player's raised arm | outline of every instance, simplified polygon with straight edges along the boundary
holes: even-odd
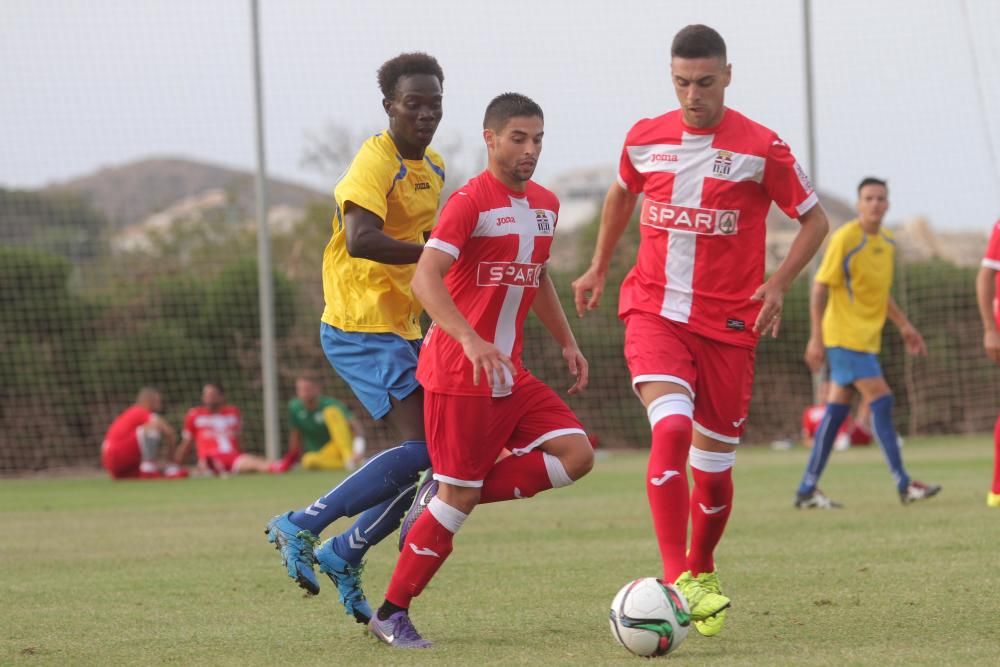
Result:
[[[829,230],[829,222],[821,205],[815,204],[799,218],[800,227],[785,258],[771,277],[751,295],[751,300],[763,301],[763,305],[754,324],[754,331],[762,335],[770,332],[772,337],[777,337],[779,330],[784,296],[794,280],[817,252]]]
[[[345,205],[345,241],[348,254],[352,257],[366,259],[384,264],[411,264],[417,262],[423,249],[422,245],[395,239],[384,233],[384,221],[374,213],[348,201]]]
[[[556,290],[547,269],[543,269],[539,290],[532,305],[532,310],[560,346],[564,358],[575,381],[568,391],[570,395],[582,392],[587,387],[589,372],[588,363],[579,348],[563,309]]]
[[[473,383],[478,385],[481,370],[489,387],[494,386],[494,378],[504,378],[503,367],[507,368],[512,376],[516,375],[516,370],[509,356],[500,351],[496,346],[480,337],[458,309],[444,282],[444,277],[455,261],[453,256],[445,252],[432,248],[420,256],[411,286],[414,293],[436,325],[461,344],[464,352],[473,366]]]
[[[609,188],[603,206],[600,226],[591,265],[588,270],[572,283],[576,311],[579,317],[583,317],[585,311],[597,309],[603,291],[607,273],[614,250],[628,225],[639,195],[629,191],[616,182]]]

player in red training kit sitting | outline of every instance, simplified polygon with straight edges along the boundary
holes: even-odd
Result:
[[[102,465],[114,479],[133,478],[153,479],[158,478],[181,478],[187,476],[187,471],[175,465],[169,465],[161,472],[157,463],[161,445],[166,447],[165,457],[168,461],[176,442],[176,432],[158,413],[162,407],[162,399],[159,391],[151,387],[144,387],[139,391],[135,404],[122,413],[112,422],[102,443]]]
[[[291,466],[291,460],[284,462],[271,462],[261,457],[241,451],[239,441],[242,425],[241,413],[237,407],[225,403],[224,392],[220,384],[211,382],[204,385],[202,393],[202,405],[191,407],[185,418],[181,444],[178,449],[176,459],[178,463],[183,462],[193,444],[195,445],[198,468],[203,473],[222,475],[255,472],[285,472]]]
[[[639,120],[629,131],[621,154],[618,181],[608,190],[591,268],[573,283],[578,315],[598,306],[615,245],[626,228],[640,195],[644,195],[640,218],[641,241],[635,265],[621,285],[619,315],[625,322],[625,354],[635,389],[647,411],[653,434],[646,485],[666,580],[675,582],[688,599],[695,628],[704,636],[720,632],[730,599],[721,593],[713,556],[732,509],[734,452],[746,425],[754,371],[754,349],[761,334],[777,335],[785,291],[821,245],[829,224],[809,181],[788,147],[775,133],[724,105],[724,95],[732,77],[723,38],[709,26],[691,25],[676,33],[671,48],[671,79],[681,108],[654,118]],[[765,280],[765,218],[772,201],[802,225],[783,262],[769,279]],[[687,467],[689,457],[695,487],[689,495]],[[692,525],[690,547],[687,542],[689,519]]]
[[[411,287],[434,321],[424,340],[416,374],[425,391],[424,410],[428,447],[438,491],[408,531],[383,604],[368,624],[374,637],[398,648],[429,648],[409,619],[408,608],[451,553],[454,536],[478,503],[530,497],[543,490],[569,485],[592,469],[593,450],[576,416],[552,389],[531,375],[521,363],[523,322],[531,309],[557,342],[575,380],[569,394],[581,392],[587,384],[587,362],[579,350],[546,267],[560,206],[554,194],[530,180],[542,147],[543,117],[541,107],[523,95],[508,92],[489,102],[484,119],[484,136],[488,150],[488,168],[450,197],[419,261]],[[513,454],[496,461],[505,446]]]

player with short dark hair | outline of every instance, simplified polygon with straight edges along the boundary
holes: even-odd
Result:
[[[289,448],[282,462],[287,468],[300,458],[303,470],[353,470],[364,455],[366,442],[362,425],[345,404],[335,398],[323,394],[321,381],[314,373],[303,373],[296,380],[295,386],[296,396],[288,403],[289,433]]]
[[[383,604],[368,625],[374,637],[398,648],[424,648],[431,645],[415,629],[407,613],[412,599],[418,596],[451,552],[454,537],[476,504],[530,497],[544,490],[569,485],[592,469],[593,450],[577,418],[555,392],[527,371],[522,364],[523,323],[530,309],[553,336],[575,380],[569,394],[581,392],[588,382],[588,366],[575,340],[546,268],[560,205],[554,194],[530,180],[541,151],[544,126],[540,107],[524,95],[509,93],[494,99],[486,110],[483,135],[488,149],[488,168],[450,196],[417,267],[412,286],[434,321],[428,332],[417,371],[426,394],[425,411],[430,455],[439,491],[408,531]],[[496,461],[504,447],[512,454]]]
[[[416,377],[417,356],[421,345],[420,306],[409,284],[435,219],[446,174],[442,157],[429,146],[442,116],[443,72],[435,58],[423,53],[404,53],[384,63],[377,72],[389,128],[364,142],[335,189],[336,208],[332,223],[332,234],[323,256],[324,309],[321,326],[321,342],[328,360],[375,420],[383,419],[402,437],[402,443],[369,459],[365,465],[306,508],[274,517],[267,526],[268,538],[280,552],[289,576],[312,595],[320,591],[312,565],[317,562],[337,587],[346,612],[365,624],[372,615],[360,579],[365,553],[397,528],[413,497],[419,473],[429,466],[423,419],[423,393]],[[337,519],[361,513],[349,530],[319,545],[319,533]]]
[[[825,358],[829,362],[830,382],[825,413],[816,434],[808,463],[797,491],[795,507],[833,509],[841,506],[822,493],[817,486],[833,446],[838,430],[848,414],[855,390],[861,394],[871,410],[873,435],[881,447],[894,478],[901,501],[905,504],[932,497],[940,491],[940,485],[930,485],[911,479],[904,468],[898,437],[892,420],[893,394],[885,379],[877,357],[881,347],[882,330],[887,316],[897,326],[910,354],[927,355],[926,345],[921,335],[908,319],[890,294],[894,270],[895,240],[881,225],[889,204],[886,180],[870,177],[861,181],[858,188],[857,219],[847,222],[832,234],[810,292],[811,333],[804,359],[814,373],[820,372]]]
[[[158,414],[162,408],[162,397],[157,389],[147,386],[140,389],[134,404],[116,417],[110,425],[101,447],[102,465],[114,479],[139,478],[143,479],[182,478],[187,476],[187,471],[171,462],[161,471],[157,461],[161,458],[170,461],[176,441],[176,432],[170,424]],[[165,451],[161,452],[161,445]]]
[[[730,600],[722,593],[713,557],[732,508],[734,452],[746,425],[754,371],[754,350],[760,336],[778,334],[784,294],[822,242],[828,228],[827,218],[805,173],[779,135],[725,105],[725,90],[732,79],[723,38],[710,27],[694,24],[676,33],[671,50],[671,80],[681,108],[657,117],[638,121],[630,130],[621,153],[618,180],[608,190],[591,267],[573,283],[578,315],[599,305],[614,248],[627,227],[640,195],[645,195],[639,217],[641,240],[635,265],[621,285],[619,315],[625,322],[625,354],[635,389],[646,409],[653,433],[646,487],[667,582],[676,582],[689,601],[696,630],[707,636],[720,632]],[[799,231],[779,268],[765,281],[765,218],[772,202],[801,223]],[[689,497],[687,467],[689,456],[695,487]],[[688,549],[688,521],[693,525]]]
[[[1000,293],[1000,220],[996,221],[993,228],[981,266],[977,275],[976,285],[977,301],[983,327],[983,347],[988,358],[996,364],[1000,364],[1000,301],[998,297]],[[991,487],[986,498],[988,507],[1000,508],[1000,416],[998,416],[994,429],[994,467]]]

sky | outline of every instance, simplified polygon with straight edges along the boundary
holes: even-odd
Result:
[[[260,0],[267,164],[271,175],[330,191],[333,176],[301,165],[308,139],[335,125],[360,138],[386,126],[374,72],[383,61],[403,51],[422,50],[437,56],[445,71],[445,115],[434,143],[449,147],[450,173],[467,178],[484,165],[480,122],[487,101],[509,89],[534,97],[546,111],[546,143],[535,179],[542,183],[570,169],[616,165],[626,131],[637,119],[658,115],[676,106],[668,72],[670,39],[689,22],[712,25],[725,37],[734,73],[726,104],[777,131],[808,166],[802,0],[586,0],[430,1],[418,4],[398,1]],[[147,156],[183,157],[251,169],[255,160],[249,0],[137,0],[3,0],[0,19],[0,187],[34,188]],[[812,0],[816,153],[812,177],[819,187],[852,203],[857,182],[869,174],[889,179],[892,222],[925,215],[937,229],[987,230],[1000,213],[1000,41],[1000,3],[993,0]]]

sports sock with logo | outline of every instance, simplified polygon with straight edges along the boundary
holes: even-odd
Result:
[[[407,536],[386,592],[385,600],[407,610],[413,597],[418,596],[433,577],[452,551],[454,534],[458,532],[468,515],[445,503],[436,496],[414,523]]]
[[[732,509],[732,501],[734,493],[732,471],[735,460],[735,453],[711,452],[697,449],[692,447],[690,451],[690,462],[694,486],[691,498],[691,520],[692,524],[691,543],[687,559],[688,568],[694,577],[703,572],[713,572],[715,568],[713,553],[723,534]]]
[[[995,494],[1000,494],[1000,416],[998,416],[994,430],[994,466],[993,479],[991,488],[991,492]]]
[[[850,408],[849,404],[831,402],[826,405],[826,410],[814,437],[813,445],[807,465],[798,489],[798,495],[805,496],[812,494],[816,487],[832,451],[834,442],[841,425],[849,413]]]
[[[417,481],[420,473],[430,465],[425,441],[407,441],[396,447],[379,453],[326,494],[307,507],[292,514],[290,520],[296,525],[317,535],[330,524],[341,517],[354,515],[395,497]]]
[[[572,484],[572,480],[566,472],[560,460],[549,454],[536,450],[520,456],[511,455],[498,462],[490,471],[483,482],[480,504],[523,498],[529,498],[544,490],[565,486]]]
[[[647,467],[646,484],[647,494],[662,560],[665,580],[672,582],[687,569],[685,554],[689,511],[689,490],[686,466],[692,433],[693,402],[687,394],[667,394],[653,400],[647,407],[647,413],[652,427],[652,444]]]
[[[903,466],[898,437],[892,419],[892,411],[894,399],[892,394],[887,394],[871,402],[872,420],[874,433],[892,473],[898,491],[902,492],[907,489],[910,479]]]
[[[334,538],[332,546],[335,553],[353,566],[359,565],[370,547],[380,542],[386,537],[396,531],[409,508],[416,492],[416,484],[405,489],[397,495],[363,512],[348,530]]]

